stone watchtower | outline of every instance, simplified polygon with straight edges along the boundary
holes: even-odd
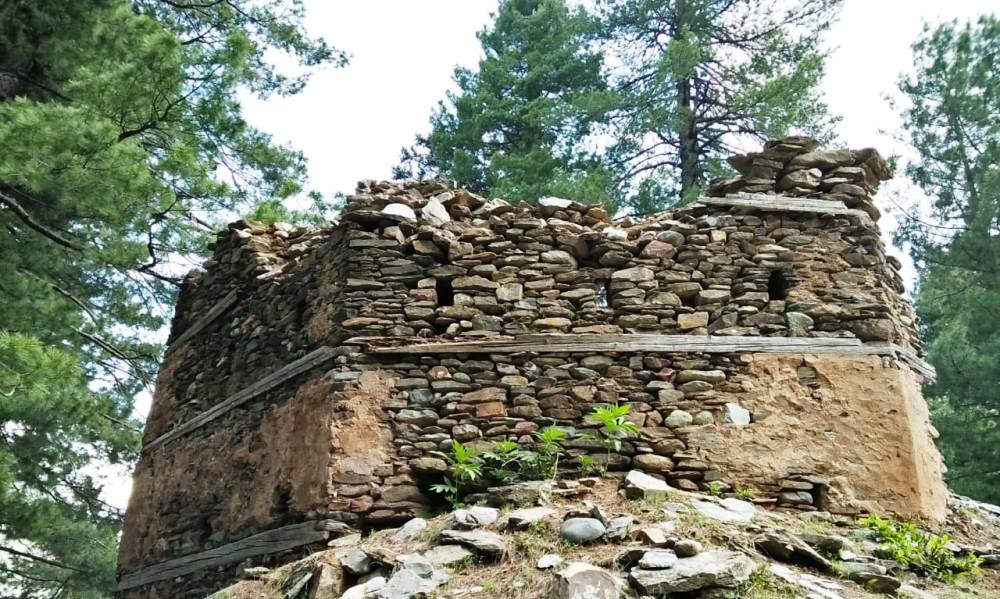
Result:
[[[695,203],[638,220],[613,221],[602,208],[549,197],[534,207],[485,198],[440,182],[362,183],[334,226],[317,229],[239,222],[218,235],[213,258],[184,282],[148,422],[121,545],[119,590],[122,597],[196,597],[233,578],[241,562],[277,563],[343,529],[395,525],[429,508],[429,485],[439,481],[448,467],[432,453],[449,447],[453,438],[477,448],[505,438],[530,444],[537,429],[554,424],[571,432],[562,466],[573,471],[584,454],[611,471],[640,468],[681,488],[748,488],[762,502],[793,509],[889,513],[940,519],[947,498],[920,385],[934,373],[923,360],[912,311],[903,298],[898,262],[884,253],[871,196],[890,172],[875,150],[818,151],[812,139],[787,138],[730,161],[741,176],[715,184]],[[596,426],[584,417],[595,405],[625,402],[642,433],[611,455],[574,433]]]

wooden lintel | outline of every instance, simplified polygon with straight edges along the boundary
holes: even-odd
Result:
[[[174,340],[170,344],[164,352],[170,352],[183,344],[205,328],[238,301],[238,292],[234,289],[225,296]]]
[[[155,564],[131,573],[123,574],[120,578],[115,590],[120,591],[189,574],[201,570],[235,563],[247,558],[274,553],[313,543],[324,543],[329,536],[327,520],[312,520],[259,533],[219,547]]]
[[[290,363],[253,384],[241,390],[193,418],[178,425],[145,445],[141,451],[148,452],[174,439],[182,436],[217,418],[236,407],[292,378],[321,364],[334,357],[336,350],[331,347],[322,347]]]

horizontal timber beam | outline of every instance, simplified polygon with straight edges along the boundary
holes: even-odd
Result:
[[[204,314],[190,326],[169,345],[165,351],[169,352],[180,346],[209,325],[217,318],[238,301],[238,292],[234,289],[213,306],[209,311]]]
[[[335,347],[322,347],[290,363],[253,384],[243,389],[191,419],[176,426],[167,432],[146,444],[141,451],[145,453],[188,433],[221,416],[236,407],[292,378],[321,364],[333,358],[336,353]]]
[[[727,353],[744,352],[815,352],[868,353],[857,338],[828,338],[642,334],[614,334],[531,334],[508,337],[494,337],[465,341],[428,342],[422,339],[400,345],[398,338],[355,338],[347,340],[345,344],[365,344],[369,353],[392,353],[397,354],[446,353],[575,352],[634,352],[638,351]]]
[[[309,544],[325,542],[330,535],[329,531],[343,525],[337,521],[313,520],[262,532],[216,548],[154,564],[136,572],[123,574],[120,578],[115,590],[120,591],[189,574],[204,569],[216,567],[237,562],[247,558],[275,553]]]
[[[916,371],[930,380],[934,378],[934,368],[911,351],[894,344],[881,342],[863,343],[855,338],[735,336],[639,334],[534,334],[469,340],[429,342],[425,339],[381,337],[355,337],[343,342],[349,345],[362,345],[369,354],[429,354],[534,352],[538,353],[609,352],[693,352],[716,353],[821,353],[864,355],[890,355],[906,361]]]

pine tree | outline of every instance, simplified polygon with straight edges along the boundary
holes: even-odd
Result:
[[[603,0],[599,3],[616,65],[614,81],[623,96],[613,126],[615,141],[607,159],[629,192],[628,203],[633,212],[644,213],[663,208],[672,199],[693,197],[710,176],[722,173],[721,159],[736,152],[738,140],[776,138],[793,131],[826,138],[831,121],[817,88],[824,71],[824,55],[819,46],[821,34],[827,29],[842,0]]]
[[[439,105],[431,118],[431,134],[418,138],[415,147],[403,150],[396,178],[438,176],[455,180],[461,185],[480,193],[515,200],[532,201],[551,195],[590,201],[605,201],[612,195],[610,175],[586,140],[600,124],[613,102],[602,73],[603,54],[592,45],[598,22],[581,7],[570,9],[564,0],[502,0],[491,25],[478,34],[485,55],[475,70],[456,68],[454,78],[459,90]]]
[[[288,76],[269,62],[274,52],[288,54],[302,67],[343,63],[343,54],[303,34],[299,0],[277,2],[161,0],[14,0],[0,5],[0,476],[0,576],[25,597],[104,597],[113,581],[119,511],[101,502],[99,485],[85,473],[94,462],[127,463],[136,453],[140,423],[131,420],[133,396],[151,381],[160,348],[149,334],[162,326],[177,285],[178,266],[169,266],[170,257],[198,255],[211,228],[260,202],[287,197],[300,189],[304,173],[302,156],[278,145],[243,120],[236,92],[244,88],[261,95],[296,93],[306,81],[303,74]]]
[[[897,243],[909,243],[919,274],[916,305],[928,346],[928,359],[937,367],[938,379],[929,389],[941,449],[950,469],[948,481],[955,490],[991,502],[1000,502],[1000,18],[985,15],[973,23],[950,22],[925,31],[914,47],[915,74],[902,80],[900,87],[910,104],[904,113],[904,127],[917,158],[907,167],[907,174],[932,200],[929,207],[914,206],[897,232]]]

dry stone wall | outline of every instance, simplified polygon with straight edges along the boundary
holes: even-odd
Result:
[[[938,518],[945,497],[918,381],[928,375],[911,308],[901,298],[899,263],[884,253],[871,196],[889,171],[875,150],[820,152],[810,139],[786,138],[732,162],[742,176],[711,185],[708,198],[642,219],[612,219],[603,208],[551,197],[529,207],[481,197],[443,182],[362,182],[334,226],[310,229],[239,221],[218,235],[212,260],[184,281],[136,472],[119,562],[123,597],[180,597],[232,576],[232,563],[182,572],[204,552],[240,543],[255,533],[317,521],[363,528],[398,524],[432,507],[429,487],[448,472],[439,455],[454,439],[480,449],[505,438],[530,446],[535,431],[554,424],[571,432],[563,467],[570,474],[588,458],[611,473],[637,467],[685,489],[751,490],[762,502],[803,510],[882,511]],[[597,427],[585,415],[597,405],[624,402],[642,433],[612,454],[578,434]]]

